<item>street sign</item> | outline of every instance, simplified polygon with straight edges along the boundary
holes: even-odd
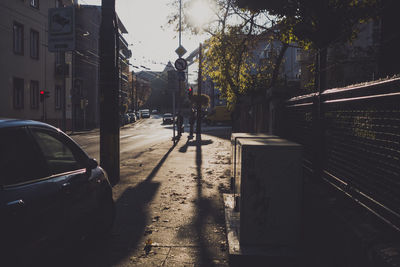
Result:
[[[185,81],[185,72],[181,71],[178,71],[178,80],[181,81]]]
[[[181,45],[175,50],[175,51],[179,57],[181,57],[187,52],[185,48]]]
[[[182,58],[178,58],[175,62],[175,67],[178,71],[182,71],[186,69],[187,67],[187,62],[186,60]]]
[[[65,7],[61,8],[53,8],[49,9],[48,14],[48,49],[50,52],[67,51],[71,51],[75,49],[75,30],[74,11],[74,7]]]

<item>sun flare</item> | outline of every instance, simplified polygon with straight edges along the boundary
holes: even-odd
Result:
[[[214,13],[211,2],[206,0],[194,0],[189,3],[189,7],[187,13],[187,18],[190,24],[196,27],[201,28],[202,28],[207,24],[211,22],[214,15]]]

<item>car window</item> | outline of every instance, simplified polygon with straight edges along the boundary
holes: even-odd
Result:
[[[81,164],[73,152],[71,145],[61,138],[57,133],[48,131],[33,129],[32,132],[34,136],[38,143],[41,150],[44,155],[45,160],[49,168],[50,174],[57,174],[77,170],[83,168],[83,164]]]
[[[37,146],[26,130],[22,127],[18,128],[0,129],[0,183],[3,185],[11,185],[34,180],[46,177],[49,175],[46,166]]]

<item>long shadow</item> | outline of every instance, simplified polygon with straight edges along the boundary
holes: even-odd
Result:
[[[176,145],[176,142],[160,160],[158,163],[144,180],[134,187],[127,188],[125,191],[116,202],[117,210],[117,215],[115,223],[117,234],[112,242],[115,246],[111,254],[111,265],[118,262],[139,246],[139,241],[143,236],[148,218],[148,205],[160,187],[160,183],[151,181],[155,176],[171,152],[172,152]]]
[[[213,218],[216,224],[223,225],[223,220],[219,219],[220,215],[215,203],[211,200],[203,196],[203,188],[202,188],[204,181],[202,174],[202,146],[207,145],[212,143],[212,140],[201,140],[201,137],[200,137],[195,140],[188,143],[188,145],[196,145],[196,170],[197,174],[196,183],[196,190],[197,198],[195,204],[195,215],[191,224],[187,227],[183,227],[181,232],[177,234],[183,238],[186,236],[185,229],[192,228],[195,232],[198,242],[197,246],[199,250],[196,256],[196,261],[195,266],[215,266],[213,259],[215,252],[211,246],[210,248],[210,240],[206,237],[210,235],[206,228],[208,224],[207,219]]]
[[[63,266],[107,267],[112,266],[124,259],[134,250],[139,246],[139,241],[144,233],[149,214],[148,205],[153,198],[160,186],[160,183],[151,181],[155,176],[165,161],[176,145],[175,143],[160,160],[147,177],[141,182],[133,187],[128,187],[116,201],[116,217],[113,229],[111,235],[106,238],[89,238],[88,240],[74,244],[74,247],[60,253],[59,257],[50,260],[41,266]],[[68,258],[63,256],[68,254]]]
[[[190,141],[188,138],[186,142],[182,147],[179,148],[179,152],[184,153],[188,152],[187,151],[188,146],[189,146]]]

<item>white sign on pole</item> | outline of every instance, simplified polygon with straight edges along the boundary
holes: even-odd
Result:
[[[70,51],[75,49],[75,28],[74,7],[64,7],[62,8],[53,8],[49,9],[48,14],[48,50],[51,52],[66,51]]]

